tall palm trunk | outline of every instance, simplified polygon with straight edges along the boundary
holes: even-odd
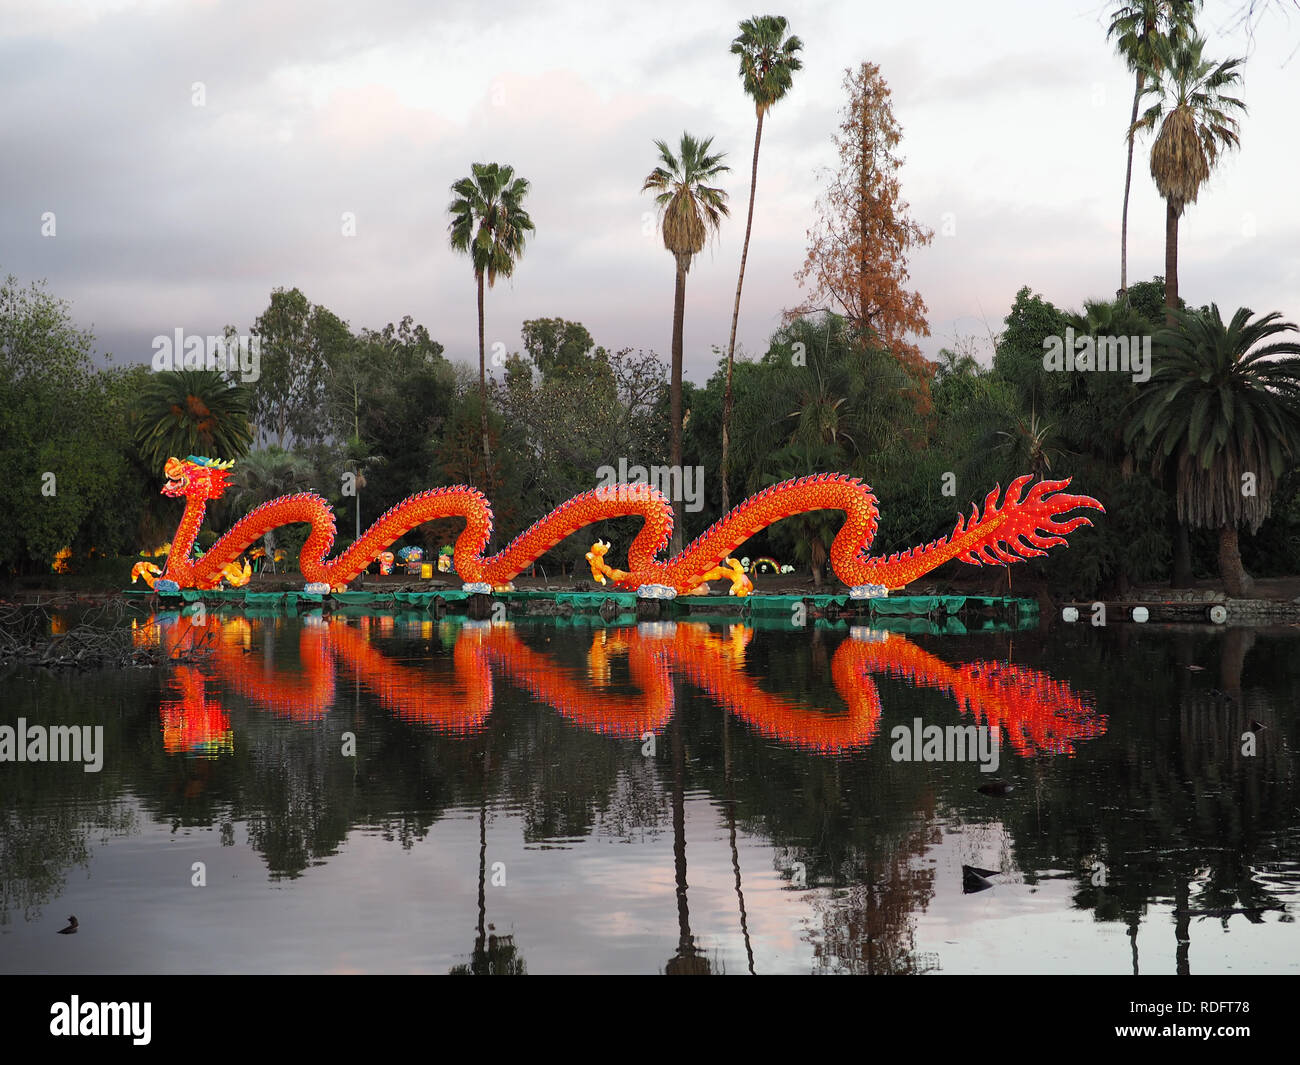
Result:
[[[477,279],[478,340],[480,364],[480,410],[482,443],[484,459],[484,487],[490,493],[492,485],[490,477],[491,461],[488,430],[485,371],[484,316],[484,276],[479,272]]]
[[[1241,701],[1242,677],[1245,661],[1256,642],[1256,629],[1231,625],[1223,635],[1223,645],[1220,658],[1220,688],[1240,705]]]
[[[665,972],[669,975],[710,975],[710,965],[707,958],[701,955],[694,942],[689,919],[686,846],[684,815],[685,757],[679,715],[674,715],[669,727],[672,747],[673,775],[672,794],[675,882],[679,931],[679,943],[673,958],[666,963]]]
[[[1173,559],[1173,569],[1171,586],[1175,588],[1190,588],[1193,583],[1190,540],[1190,536],[1187,526],[1177,519],[1175,506],[1171,504],[1171,519],[1174,544]]]
[[[1121,247],[1121,280],[1120,291],[1127,304],[1127,225],[1135,138],[1132,129],[1137,120],[1140,99],[1144,82],[1143,72],[1139,71],[1136,75],[1135,90],[1129,129],[1126,171],[1122,216]]]
[[[1178,305],[1178,230],[1181,205],[1176,207],[1172,200],[1167,200],[1166,221],[1166,253],[1165,258],[1166,280],[1166,326],[1172,328],[1176,326],[1175,311]],[[1187,527],[1177,519],[1173,503],[1171,501],[1171,517],[1174,546],[1173,587],[1190,587],[1192,583],[1190,548],[1190,538]]]
[[[1164,487],[1169,499],[1166,518],[1173,551],[1171,580],[1170,585],[1174,588],[1190,588],[1193,583],[1189,532],[1187,526],[1179,520],[1176,499],[1177,486],[1175,476],[1167,466],[1164,476]]]
[[[471,971],[476,975],[490,975],[490,964],[486,948],[487,944],[486,925],[486,814],[491,742],[491,732],[485,732],[482,760],[480,817],[480,842],[478,892],[478,918],[475,943],[471,963]]]
[[[670,401],[671,463],[677,477],[681,476],[683,458],[682,453],[682,397],[684,305],[686,278],[686,270],[679,258],[677,265],[674,305],[671,362]],[[673,554],[680,552],[683,546],[681,501],[673,498],[674,523],[670,549]]]
[[[738,900],[740,924],[748,961],[748,970],[751,975],[755,975],[754,955],[747,925],[747,916],[743,893],[741,872],[736,837],[735,806],[736,808],[729,727],[730,714],[723,713],[722,718],[724,764],[724,774],[726,785],[729,837],[735,881],[735,890]]]
[[[1246,598],[1253,589],[1253,580],[1244,569],[1239,550],[1238,531],[1235,525],[1230,524],[1219,528],[1219,563],[1220,573],[1229,595],[1235,598]]]
[[[478,889],[478,916],[475,943],[472,955],[472,970],[475,975],[487,975],[487,968],[484,963],[486,955],[486,898],[485,894],[486,874],[486,780],[485,778],[480,808],[480,843]],[[486,756],[483,775],[486,779]]]
[[[1165,266],[1166,272],[1166,325],[1171,328],[1177,326],[1174,313],[1178,305],[1178,231],[1181,206],[1175,207],[1174,201],[1167,201]]]
[[[823,571],[827,560],[829,556],[826,547],[819,536],[813,536],[810,546],[810,562],[814,587],[820,589],[823,584]]]
[[[1180,867],[1176,873],[1174,896],[1174,909],[1176,940],[1176,974],[1180,976],[1190,975],[1190,901],[1189,878],[1185,870]]]
[[[679,928],[679,949],[684,953],[689,952],[692,946],[689,918],[686,846],[684,823],[684,786],[685,762],[679,715],[675,715],[671,725],[671,745],[673,764],[672,813],[674,844],[675,887]]]
[[[732,374],[736,334],[743,281],[752,227],[758,163],[763,121],[763,115],[760,111],[757,118],[751,176],[751,184],[746,227],[731,326],[727,357],[727,367],[722,420],[721,484],[722,496],[722,509],[724,514],[730,509],[728,481],[729,471],[729,429],[732,406]]]

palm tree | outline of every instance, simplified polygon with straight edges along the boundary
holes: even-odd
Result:
[[[1146,386],[1130,383],[1122,375],[1085,373],[1066,376],[1069,383],[1066,396],[1078,403],[1060,411],[1064,424],[1079,424],[1081,420],[1096,419],[1100,414],[1108,427],[1103,431],[1098,427],[1093,436],[1090,451],[1093,458],[1117,464],[1126,479],[1133,470],[1133,456],[1123,437],[1131,397],[1124,394]],[[1077,335],[1142,337],[1153,333],[1149,318],[1129,301],[1129,293],[1112,301],[1085,300],[1082,313],[1066,315],[1066,324],[1074,328]],[[1193,586],[1191,543],[1187,527],[1179,519],[1174,499],[1176,488],[1175,472],[1166,464],[1156,478],[1168,500],[1165,516],[1168,534],[1173,546],[1170,587],[1188,588]],[[1154,285],[1156,282],[1140,282],[1135,288]]]
[[[1162,35],[1171,40],[1181,40],[1193,29],[1192,21],[1202,0],[1135,0],[1115,10],[1106,37],[1116,39],[1116,48],[1135,75],[1135,89],[1127,141],[1126,173],[1123,204],[1121,242],[1121,296],[1127,299],[1127,226],[1134,147],[1134,127],[1137,122],[1139,105],[1144,88],[1147,69],[1160,70],[1160,61],[1153,48],[1154,39]]]
[[[1090,335],[1094,337],[1144,335],[1152,330],[1147,320],[1123,298],[1112,300],[1085,299],[1080,313],[1066,313],[1066,323],[1074,328],[1077,335]]]
[[[740,71],[745,91],[754,101],[757,118],[747,219],[727,354],[727,369],[722,418],[721,475],[722,507],[724,513],[729,510],[729,432],[732,407],[732,370],[740,301],[752,225],[760,144],[765,114],[773,105],[781,100],[791,87],[793,71],[801,69],[802,63],[794,54],[802,48],[802,43],[796,35],[783,40],[788,21],[782,16],[757,16],[739,23],[740,33],[731,43],[731,53],[740,57]]]
[[[842,316],[827,313],[817,318],[799,318],[774,334],[766,360],[772,363],[771,393],[779,399],[765,403],[763,419],[743,432],[737,448],[741,466],[750,471],[746,488],[752,492],[763,486],[764,477],[777,471],[776,455],[788,447],[796,455],[813,456],[813,464],[786,476],[857,468],[867,457],[878,456],[909,434],[915,420],[908,417],[907,376],[887,351],[863,343]],[[790,355],[800,345],[805,357],[799,366]]]
[[[655,201],[660,211],[660,225],[664,246],[675,258],[676,268],[670,389],[671,463],[680,472],[682,464],[682,380],[684,308],[686,275],[694,258],[702,249],[710,231],[717,233],[723,216],[728,215],[727,194],[723,189],[705,184],[731,168],[721,163],[726,153],[709,154],[712,136],[699,141],[684,131],[676,157],[664,140],[656,141],[661,163],[646,178],[641,191],[656,191]],[[671,549],[675,554],[682,546],[682,513],[680,500],[673,500],[675,515]]]
[[[1166,231],[1166,325],[1175,325],[1178,302],[1178,222],[1187,204],[1193,203],[1222,151],[1239,144],[1237,114],[1245,114],[1244,102],[1223,92],[1240,82],[1239,58],[1217,64],[1203,57],[1204,39],[1192,34],[1174,41],[1160,37],[1152,38],[1151,46],[1155,61],[1142,67],[1148,82],[1142,93],[1159,95],[1157,101],[1131,126],[1131,132],[1161,126],[1152,147],[1150,169],[1157,188],[1167,204]]]
[[[1168,461],[1175,467],[1177,518],[1192,526],[1218,529],[1220,573],[1230,594],[1239,598],[1249,592],[1252,582],[1240,562],[1237,527],[1244,522],[1255,532],[1271,510],[1274,489],[1288,462],[1300,455],[1300,343],[1290,340],[1261,343],[1272,337],[1298,329],[1275,312],[1251,321],[1252,311],[1241,307],[1226,326],[1215,304],[1206,312],[1175,312],[1180,328],[1162,330],[1154,339],[1160,351],[1157,368],[1135,402],[1134,415],[1126,430],[1126,440],[1151,457],[1154,473]]]
[[[470,255],[477,285],[481,435],[486,474],[490,480],[491,461],[487,417],[484,340],[484,279],[490,289],[498,276],[510,277],[525,246],[525,234],[536,229],[521,203],[530,188],[527,179],[514,177],[513,168],[508,165],[473,163],[471,176],[460,179],[450,187],[455,197],[448,209],[453,218],[448,227],[452,249]]]
[[[1057,443],[1054,426],[1037,418],[1036,408],[1032,408],[1028,418],[1021,415],[1016,416],[1013,430],[997,430],[994,435],[1003,439],[994,446],[996,450],[1004,451],[1013,456],[1012,464],[1016,469],[1027,470],[1036,479],[1043,479],[1051,472],[1053,459],[1069,453]]]
[[[387,459],[383,454],[370,454],[368,445],[357,436],[348,439],[341,450],[345,465],[352,468],[347,471],[352,474],[355,503],[354,513],[356,533],[355,539],[360,540],[362,533],[361,514],[362,490],[367,487],[366,472],[376,466],[386,465]]]
[[[249,421],[249,391],[244,384],[230,382],[218,370],[176,370],[152,374],[137,397],[135,441],[151,473],[160,474],[169,457],[190,455],[228,459],[241,458],[254,441]]]

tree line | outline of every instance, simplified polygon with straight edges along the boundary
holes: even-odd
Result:
[[[0,451],[14,475],[0,489],[0,563],[12,571],[42,566],[66,544],[77,554],[131,552],[169,537],[178,504],[156,496],[162,464],[170,453],[239,458],[235,490],[210,512],[211,536],[252,505],[286,491],[313,488],[335,503],[346,535],[413,491],[451,482],[479,485],[494,503],[500,540],[594,483],[602,465],[662,463],[705,470],[705,506],[691,513],[676,500],[675,550],[745,496],[786,477],[825,471],[855,473],[875,485],[883,507],[876,550],[898,551],[948,532],[956,509],[1024,471],[1046,478],[1074,474],[1076,487],[1107,503],[1108,516],[1042,564],[1052,579],[1082,594],[1217,571],[1235,594],[1249,591],[1248,567],[1262,573],[1294,572],[1295,468],[1300,446],[1300,349],[1277,314],[1184,305],[1177,281],[1178,225],[1224,151],[1238,146],[1240,60],[1212,61],[1195,24],[1200,3],[1140,1],[1116,8],[1107,30],[1136,80],[1127,132],[1119,288],[1114,299],[1082,299],[1077,309],[1057,308],[1025,286],[1017,295],[985,366],[968,339],[927,361],[912,338],[929,334],[924,300],[909,288],[908,255],[934,235],[910,217],[897,180],[901,134],[880,69],[867,61],[845,72],[838,161],[817,204],[806,260],[795,276],[806,291],[758,359],[736,358],[735,338],[752,229],[764,122],[794,84],[803,44],[780,15],[745,19],[730,46],[756,117],[746,228],[727,345],[703,386],[682,379],[686,279],[694,258],[731,213],[719,176],[729,169],[709,136],[654,141],[658,159],[642,186],[659,208],[659,230],[676,272],[670,355],[599,345],[581,323],[550,317],[521,323],[521,349],[488,367],[484,345],[485,291],[512,273],[536,225],[525,207],[530,183],[504,163],[478,163],[451,187],[447,240],[470,259],[477,297],[479,374],[446,359],[443,346],[410,317],[381,329],[355,328],[296,289],[277,289],[248,331],[259,344],[260,373],[248,382],[229,370],[91,369],[89,335],[76,329],[67,306],[44,290],[8,279],[0,296],[0,337],[7,408]],[[1148,282],[1128,282],[1127,214],[1135,145],[1151,132],[1150,174],[1166,204],[1166,273]],[[750,552],[802,563],[820,584],[838,518],[821,513],[791,519],[763,534]],[[1149,375],[1060,371],[1043,354],[1073,342],[1125,339],[1155,352]],[[450,541],[455,531],[437,524],[418,533],[432,546]],[[627,519],[591,534],[631,539]],[[559,564],[581,558],[577,542],[559,548]],[[292,551],[297,530],[276,531]]]

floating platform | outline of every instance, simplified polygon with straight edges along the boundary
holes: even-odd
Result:
[[[218,609],[229,605],[251,611],[297,613],[318,610],[354,614],[424,611],[436,617],[464,613],[473,618],[489,619],[504,610],[506,618],[594,616],[607,624],[641,620],[785,620],[800,625],[817,620],[913,620],[923,623],[917,631],[957,631],[989,626],[1036,627],[1040,607],[1034,599],[971,595],[901,595],[855,600],[846,592],[803,595],[681,596],[674,599],[639,599],[635,593],[623,591],[559,591],[525,590],[487,594],[448,589],[433,591],[354,591],[326,594],[297,591],[259,592],[237,589],[205,590],[185,589],[176,595],[132,588],[125,593],[134,599],[155,599],[160,606],[173,609],[200,602]]]

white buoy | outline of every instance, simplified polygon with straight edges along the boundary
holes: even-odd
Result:
[[[1148,621],[1149,617],[1149,613],[1148,608],[1141,606],[1133,608],[1131,616],[1133,621],[1137,623],[1144,623]]]
[[[1078,622],[1079,614],[1077,607],[1067,606],[1062,609],[1062,620],[1068,623]]]
[[[1209,620],[1215,624],[1225,624],[1228,614],[1226,607],[1221,604],[1215,604],[1209,608],[1208,613]]]

